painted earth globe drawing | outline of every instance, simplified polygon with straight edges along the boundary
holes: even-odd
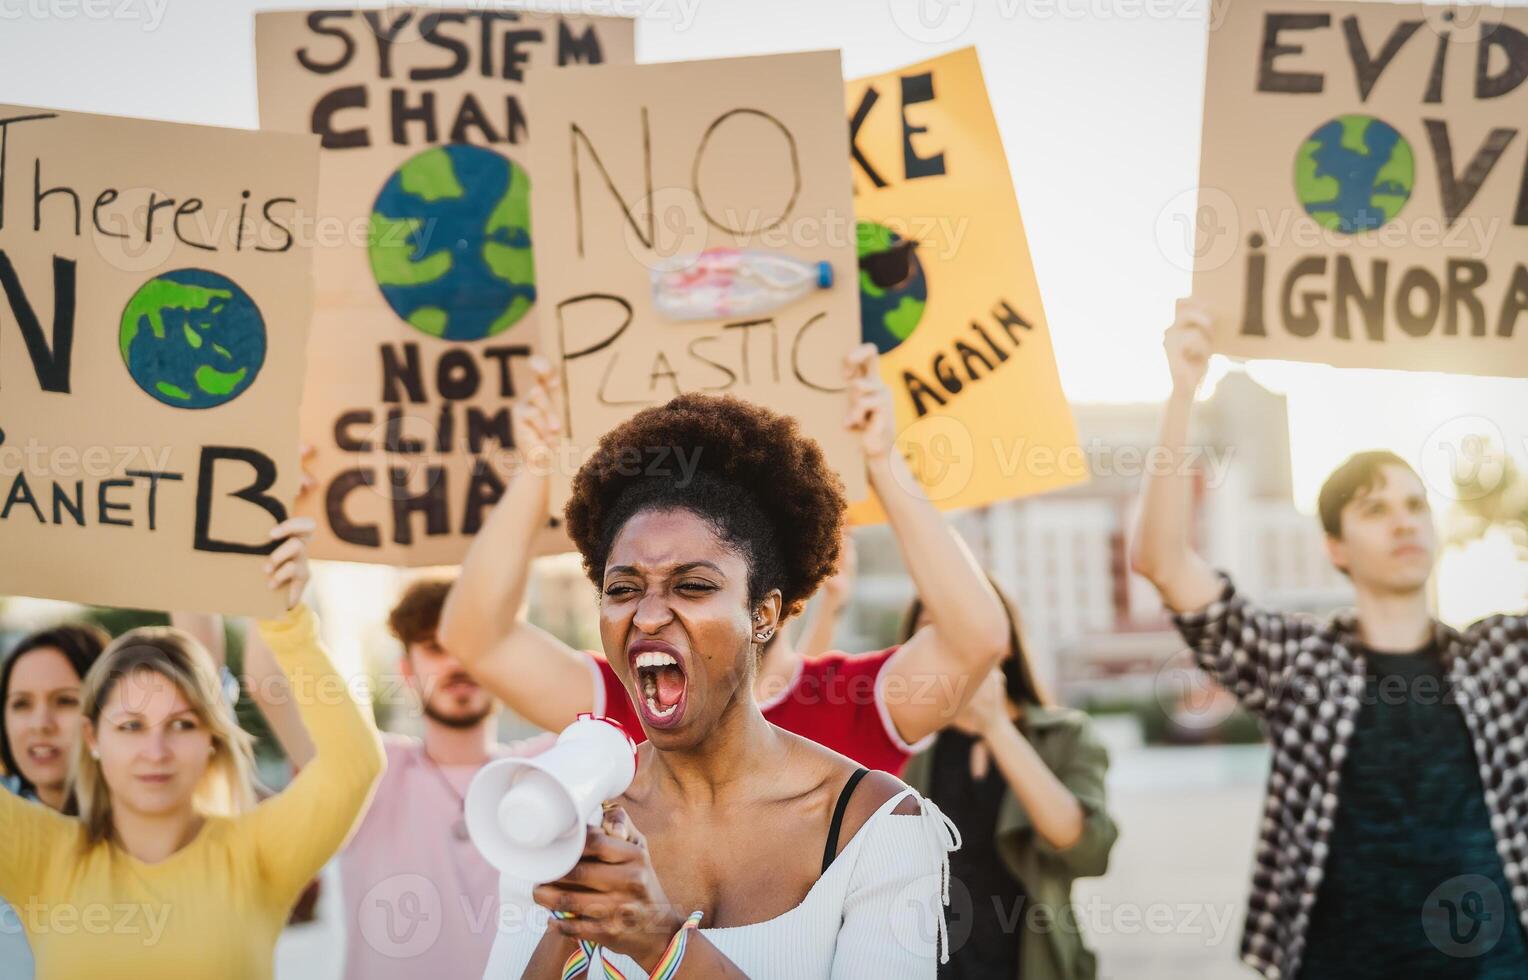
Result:
[[[372,273],[387,303],[400,318],[424,334],[453,341],[475,341],[500,334],[522,320],[537,298],[531,247],[529,177],[524,169],[495,151],[467,144],[449,144],[424,150],[407,160],[389,177],[376,198],[369,222],[369,256]]]
[[[1348,234],[1377,229],[1396,218],[1412,193],[1416,165],[1410,144],[1394,127],[1370,115],[1350,114],[1331,119],[1314,130],[1297,151],[1295,170],[1295,190],[1307,213],[1323,227]]]
[[[141,285],[126,304],[120,320],[119,343],[123,360],[138,387],[162,403],[180,408],[205,409],[228,403],[248,389],[262,368],[268,346],[263,316],[246,292],[228,277],[207,270],[190,268],[162,273]]]
[[[928,295],[925,275],[916,253],[915,242],[907,241],[883,225],[861,220],[856,225],[861,308],[862,340],[875,344],[883,355],[900,345],[916,330],[925,309]]]

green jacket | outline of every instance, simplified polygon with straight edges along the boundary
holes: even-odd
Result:
[[[1118,831],[1106,809],[1105,778],[1108,762],[1106,750],[1097,738],[1087,714],[1071,708],[1028,708],[1018,727],[1042,759],[1076,797],[1086,813],[1083,837],[1069,849],[1059,852],[1035,832],[1029,817],[1010,790],[1000,806],[995,837],[990,844],[964,835],[964,848],[990,848],[1023,886],[1027,895],[1022,923],[1019,976],[1023,980],[1090,980],[1096,976],[1096,959],[1083,941],[1078,911],[1072,906],[1071,893],[1073,879],[1104,875]],[[930,788],[933,753],[931,748],[910,759],[901,777],[922,794]]]

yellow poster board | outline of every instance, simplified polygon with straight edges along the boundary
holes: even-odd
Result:
[[[1194,297],[1215,319],[1217,351],[1233,356],[1321,362],[1341,366],[1528,377],[1528,133],[1528,7],[1233,0],[1209,38],[1199,199],[1194,222]]]
[[[285,518],[300,485],[298,415],[312,297],[310,221],[316,204],[318,140],[312,136],[241,131],[0,105],[0,588],[0,592],[128,607],[265,616],[280,614],[284,597],[265,588],[271,529]]]
[[[1047,322],[1007,162],[973,47],[891,72],[850,82],[847,88],[859,247],[862,333],[881,350],[882,373],[896,404],[899,448],[930,498],[943,509],[964,508],[1044,492],[1086,480],[1083,469],[1057,465],[1077,443],[1074,423],[1060,385]],[[851,509],[851,519],[860,524],[882,520],[879,506],[870,499]]]

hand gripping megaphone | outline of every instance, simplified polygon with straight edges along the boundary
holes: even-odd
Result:
[[[465,817],[469,835],[486,860],[504,875],[533,885],[558,880],[574,868],[583,852],[587,827],[600,825],[603,802],[623,794],[636,774],[636,744],[615,721],[585,713],[562,731],[552,747],[535,757],[501,759],[483,766],[470,784],[465,801]]]

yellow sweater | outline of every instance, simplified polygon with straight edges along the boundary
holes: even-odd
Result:
[[[275,942],[300,892],[349,835],[386,763],[371,717],[353,699],[319,643],[313,615],[301,605],[280,620],[262,622],[259,629],[285,671],[318,755],[285,790],[240,816],[208,818],[193,842],[160,863],[145,864],[109,842],[86,848],[82,824],[49,809],[0,791],[0,895],[15,907],[35,955],[37,980],[85,977],[153,980],[270,978]]]

